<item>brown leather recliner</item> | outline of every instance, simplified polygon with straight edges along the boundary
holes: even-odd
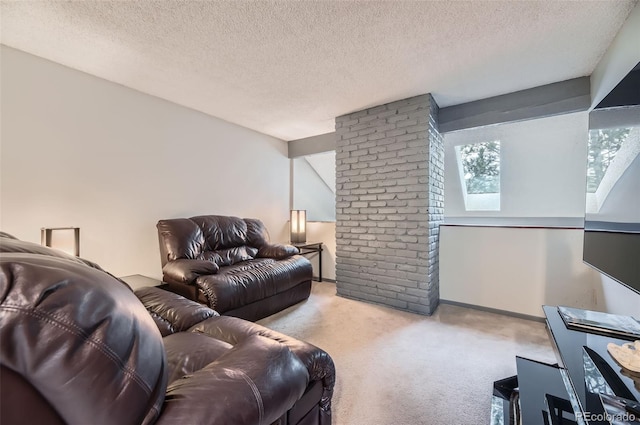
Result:
[[[331,398],[334,382],[334,365],[327,353],[311,345],[238,318],[220,316],[208,307],[157,287],[139,289],[135,294],[126,284],[89,262],[37,245],[0,235],[0,422],[4,424],[181,424],[331,424]]]
[[[267,230],[260,220],[224,216],[209,215],[189,218],[161,220],[157,224],[164,280],[172,291],[191,299],[205,303],[220,314],[238,317],[254,321],[273,314],[308,298],[311,290],[312,268],[310,261],[298,254],[299,250],[295,246],[270,243]]]

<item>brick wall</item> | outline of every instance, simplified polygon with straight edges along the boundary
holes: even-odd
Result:
[[[422,314],[432,314],[438,305],[439,297],[438,263],[439,225],[443,218],[443,141],[437,129],[438,107],[429,93],[342,116],[336,118],[337,147],[336,152],[336,270],[337,292],[342,296],[374,302]]]

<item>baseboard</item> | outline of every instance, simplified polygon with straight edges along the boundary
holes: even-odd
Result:
[[[336,281],[335,279],[323,278],[322,282],[336,283]],[[315,276],[311,279],[315,282],[319,282],[319,278],[316,276]]]
[[[464,303],[460,302],[441,299],[440,303],[444,304],[448,304],[462,307],[469,308],[492,313],[504,315],[527,320],[530,320],[543,323],[545,322],[545,318],[504,310]]]

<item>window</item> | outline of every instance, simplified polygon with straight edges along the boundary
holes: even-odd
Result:
[[[456,147],[458,163],[466,210],[485,211],[500,211],[500,140],[491,141],[462,145]]]
[[[611,191],[618,181],[629,167],[640,151],[640,127],[621,127],[606,129],[593,129],[589,131],[587,173],[587,213],[599,213]]]
[[[628,136],[631,128],[617,128],[613,129],[598,129],[589,131],[588,155],[587,178],[587,193],[595,193],[603,179],[613,159]]]

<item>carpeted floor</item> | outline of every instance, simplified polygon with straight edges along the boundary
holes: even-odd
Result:
[[[515,355],[553,363],[555,358],[542,323],[450,305],[442,304],[433,316],[427,317],[336,296],[335,284],[314,282],[311,297],[306,301],[258,322],[267,327],[314,344],[328,352],[336,363],[337,379],[333,402],[333,425],[387,424],[404,425],[480,425],[489,423],[493,381],[515,374]]]

